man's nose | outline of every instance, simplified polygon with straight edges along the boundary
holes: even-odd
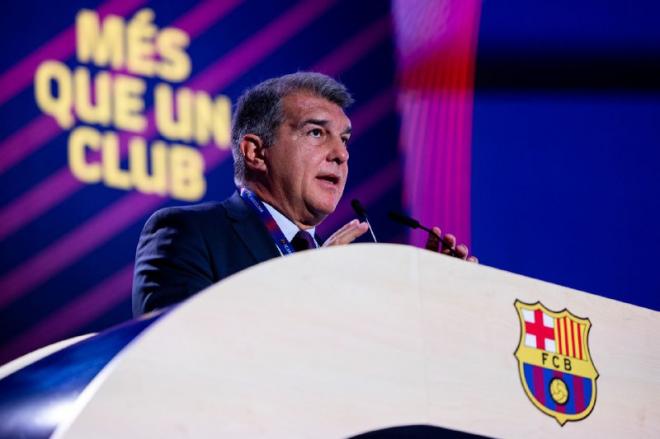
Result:
[[[347,149],[346,145],[342,139],[337,139],[339,140],[333,141],[331,149],[328,156],[328,160],[336,162],[338,164],[342,164],[348,161],[349,157],[349,153]]]

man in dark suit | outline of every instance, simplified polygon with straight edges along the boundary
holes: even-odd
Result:
[[[155,213],[147,222],[141,234],[137,250],[133,287],[133,312],[135,316],[179,302],[229,275],[255,264],[280,255],[320,245],[314,233],[316,226],[334,210],[342,195],[347,178],[349,153],[346,146],[351,132],[350,120],[343,111],[353,100],[343,85],[322,74],[301,72],[268,80],[245,92],[238,101],[232,123],[232,151],[234,159],[234,178],[239,191],[223,202],[163,209]],[[367,225],[354,220],[343,227],[324,242],[324,246],[348,244],[368,230]]]
[[[351,123],[343,110],[353,101],[345,87],[330,77],[318,73],[300,72],[265,81],[244,93],[239,100],[233,116],[232,133],[232,150],[234,161],[234,178],[238,191],[226,201],[185,207],[168,208],[158,211],[147,222],[138,242],[133,287],[133,313],[137,316],[181,301],[231,274],[271,258],[320,245],[315,229],[336,207],[343,193],[348,173],[349,154],[347,144],[351,134]],[[354,219],[329,237],[322,246],[349,244],[368,230],[367,224]],[[448,234],[441,242],[439,229],[434,228],[426,248],[467,258],[467,249],[464,245],[456,246],[455,238]]]

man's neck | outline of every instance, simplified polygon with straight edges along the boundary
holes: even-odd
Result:
[[[291,210],[286,208],[286,203],[282,202],[275,197],[266,189],[260,185],[256,184],[246,184],[245,187],[254,193],[264,202],[268,204],[279,212],[296,225],[301,230],[307,230],[316,227],[317,223],[313,223],[312,221],[307,221],[299,219]]]

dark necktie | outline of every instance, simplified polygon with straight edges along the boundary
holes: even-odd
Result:
[[[307,250],[311,248],[315,248],[316,246],[314,239],[311,234],[305,231],[301,230],[294,236],[291,242],[293,247],[296,252],[301,251]]]

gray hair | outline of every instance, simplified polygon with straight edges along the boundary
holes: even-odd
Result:
[[[344,109],[353,103],[353,99],[345,86],[327,75],[313,72],[298,72],[266,80],[247,90],[240,96],[232,118],[232,153],[234,161],[234,180],[237,186],[245,184],[245,160],[239,146],[242,138],[247,134],[254,134],[259,136],[267,147],[272,145],[275,139],[276,130],[280,126],[284,119],[282,99],[295,92],[305,91],[334,103]]]

